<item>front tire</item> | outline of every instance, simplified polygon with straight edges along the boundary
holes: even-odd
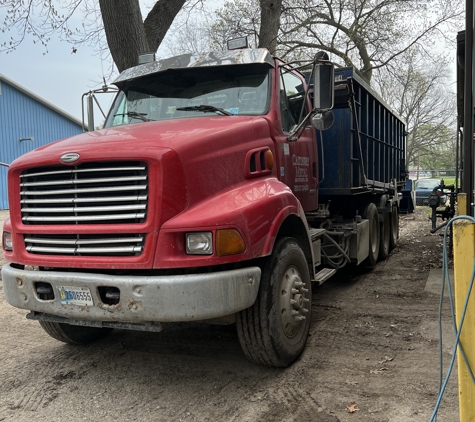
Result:
[[[267,258],[263,268],[261,282],[257,299],[253,306],[240,312],[237,316],[236,325],[241,346],[247,358],[254,363],[275,367],[287,367],[298,358],[305,346],[309,331],[311,316],[311,300],[312,296],[310,274],[306,258],[299,244],[292,238],[285,237],[278,240],[271,256]]]
[[[55,339],[69,344],[76,345],[82,344],[83,345],[91,343],[106,337],[114,329],[110,328],[100,328],[80,326],[72,325],[61,323],[40,320],[39,323],[46,333]]]

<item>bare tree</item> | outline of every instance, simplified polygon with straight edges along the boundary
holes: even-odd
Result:
[[[426,49],[429,53],[435,42],[443,38],[445,29],[449,26],[462,21],[463,15],[463,7],[459,0],[433,0],[424,2],[415,0],[283,0],[276,52],[282,57],[311,56],[318,50],[328,51],[335,61],[348,66],[353,66],[360,76],[370,84],[374,70],[383,68],[396,58],[416,46]],[[268,25],[252,14],[264,2],[255,0],[241,0],[227,3],[217,14],[218,20],[214,28],[219,28],[221,33],[237,33],[260,37],[260,28]],[[261,45],[260,39],[256,44],[274,49],[267,38]]]
[[[444,155],[450,155],[449,151],[455,138],[456,101],[455,93],[450,90],[450,67],[446,58],[440,57],[434,61],[428,62],[416,51],[412,51],[405,55],[400,57],[389,66],[381,70],[375,78],[374,83],[383,97],[406,122],[407,140],[407,160],[409,165],[415,166],[421,162],[434,163]]]
[[[456,159],[456,136],[454,127],[439,125],[439,129],[435,132],[430,125],[421,127],[419,131],[420,135],[427,131],[428,136],[433,136],[433,143],[429,149],[424,145],[417,151],[419,154],[417,158],[417,162],[412,163],[413,165],[418,164],[419,169],[432,170],[451,170],[455,171]]]
[[[269,50],[273,55],[276,51],[278,42],[277,37],[280,27],[280,22],[282,7],[282,0],[261,0],[259,1],[261,12],[261,22],[259,34],[259,47],[264,47],[269,49]]]
[[[259,35],[261,24],[261,19],[260,8],[258,0],[236,0],[232,2],[226,2],[223,7],[216,11],[216,18],[211,27],[211,36],[210,43],[217,49],[224,49],[226,45],[226,40],[239,37],[247,36],[251,46],[256,48],[259,44]]]
[[[160,51],[160,55],[167,56],[171,56],[190,53],[198,56],[211,51],[220,52],[227,46],[219,44],[214,41],[216,35],[213,31],[214,15],[214,10],[203,4],[201,7],[193,9],[193,13],[188,13],[187,9],[178,15],[170,29]]]
[[[73,53],[78,45],[86,43],[95,45],[100,49],[105,49],[105,45],[103,40],[104,34],[112,57],[119,71],[137,64],[137,58],[140,53],[156,51],[162,42],[167,32],[177,15],[187,2],[187,0],[157,0],[144,20],[140,8],[139,0],[102,0],[98,2],[90,0],[70,0],[59,4],[51,1],[32,0],[24,1],[0,0],[0,8],[7,12],[1,31],[17,33],[8,40],[0,44],[0,51],[8,51],[16,48],[29,36],[33,37],[34,42],[42,44],[47,52],[48,42],[51,36],[56,33],[61,37],[73,43]],[[82,14],[83,22],[81,28],[73,27],[74,22],[73,17]],[[194,4],[200,3],[200,0],[195,0]]]

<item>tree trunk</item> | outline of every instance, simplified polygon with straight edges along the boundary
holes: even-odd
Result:
[[[176,16],[180,11],[187,0],[161,0],[156,2],[154,6],[148,15],[144,22],[144,26],[147,39],[151,51],[156,51],[160,45]]]
[[[176,16],[187,0],[158,0],[144,22],[142,16],[138,0],[99,0],[103,23],[110,52],[119,72],[138,64],[138,54],[149,52],[156,52]]]
[[[277,37],[280,26],[280,19],[282,7],[282,0],[260,0],[261,14],[261,23],[259,35],[259,47],[266,48],[270,51],[271,54],[275,54],[277,46]]]
[[[121,71],[138,64],[138,55],[150,51],[145,32],[140,6],[138,0],[99,0],[103,23],[109,48],[113,59],[120,73]]]

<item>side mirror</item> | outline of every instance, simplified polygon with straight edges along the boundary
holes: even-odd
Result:
[[[334,104],[334,65],[330,62],[325,60],[323,61],[317,61],[314,67],[314,101],[313,105],[316,110],[320,111],[331,110]]]
[[[333,124],[334,122],[334,115],[332,110],[329,110],[325,111],[317,112],[311,119],[311,123],[314,128],[318,130],[326,130],[330,128]]]

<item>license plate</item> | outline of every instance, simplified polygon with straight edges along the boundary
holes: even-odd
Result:
[[[59,295],[61,303],[68,304],[72,304],[82,306],[92,306],[94,305],[92,297],[89,288],[84,287],[62,286],[58,286]]]

